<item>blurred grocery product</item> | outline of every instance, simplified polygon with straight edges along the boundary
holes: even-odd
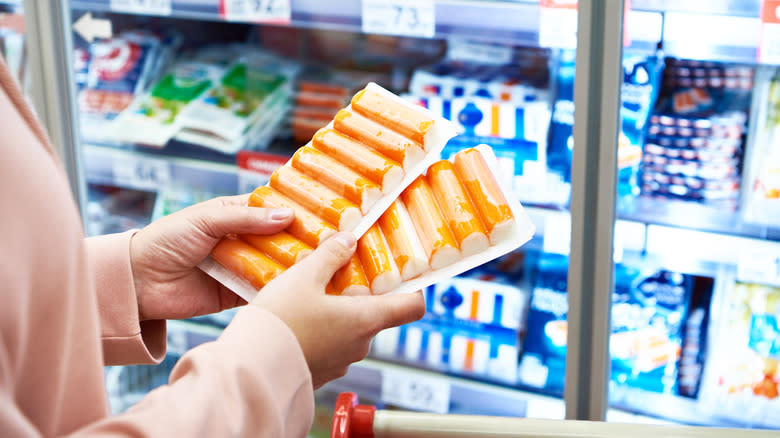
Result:
[[[647,196],[696,202],[734,210],[738,207],[742,169],[742,159],[749,115],[754,69],[748,66],[674,59],[668,59],[662,88],[647,131],[642,168],[642,193]]]

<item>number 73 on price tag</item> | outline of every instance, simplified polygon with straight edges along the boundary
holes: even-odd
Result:
[[[435,34],[435,5],[433,0],[362,0],[362,32],[377,34],[432,38]]]

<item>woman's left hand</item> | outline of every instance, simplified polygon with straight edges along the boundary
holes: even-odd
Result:
[[[289,209],[267,209],[247,206],[249,194],[229,197],[221,197],[197,204],[155,221],[135,234],[131,240],[130,256],[139,310],[140,320],[181,319],[212,313],[245,304],[243,300],[201,270],[197,266],[212,250],[221,238],[228,234],[273,234],[286,228],[293,219],[294,212]]]

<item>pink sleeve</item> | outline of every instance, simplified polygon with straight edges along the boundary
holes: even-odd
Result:
[[[130,240],[135,231],[129,231],[124,233],[86,238],[87,258],[90,271],[93,275],[98,304],[104,361],[105,365],[119,365],[143,363],[159,363],[164,358],[166,349],[166,324],[165,320],[140,322],[137,302],[130,261]]]
[[[124,435],[140,437],[165,436],[210,437],[220,436],[241,437],[305,437],[313,421],[314,403],[311,376],[296,338],[286,325],[271,313],[256,306],[248,305],[239,311],[217,341],[203,344],[187,352],[173,369],[169,384],[153,391],[124,414],[108,418],[79,431],[79,436],[107,436]]]

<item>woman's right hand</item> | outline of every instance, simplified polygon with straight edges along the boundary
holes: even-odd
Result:
[[[325,289],[335,271],[347,263],[355,251],[356,243],[354,236],[349,233],[338,233],[323,243],[310,255],[290,268],[263,288],[251,303],[270,311],[286,323],[295,335],[301,347],[311,372],[315,390],[331,380],[345,375],[350,364],[361,360],[367,355],[371,339],[381,330],[415,321],[425,314],[425,303],[422,293],[375,296],[335,296],[326,294]]]

